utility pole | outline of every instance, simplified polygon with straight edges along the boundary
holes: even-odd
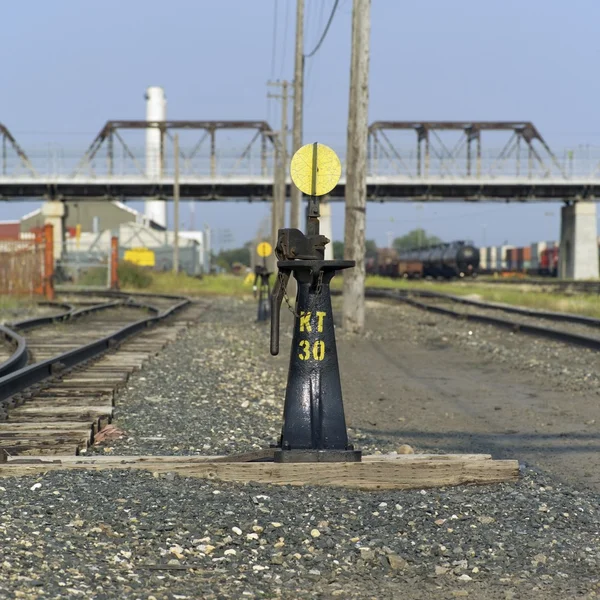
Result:
[[[304,0],[297,0],[295,54],[294,77],[293,132],[292,137],[292,155],[302,146],[303,120],[303,98],[304,76],[304,57],[303,53],[304,39]],[[302,194],[296,186],[292,185],[290,192],[290,228],[299,228],[299,223]]]
[[[179,270],[179,202],[180,198],[179,175],[179,138],[178,133],[175,133],[173,141],[174,151],[174,185],[173,189],[174,209],[174,234],[173,257],[173,272],[178,274]]]
[[[343,326],[346,331],[360,333],[364,330],[365,314],[365,301],[364,297],[365,279],[365,236],[366,214],[366,181],[368,126],[368,85],[369,63],[370,11],[371,0],[353,0],[351,64],[346,172],[344,258],[356,262],[355,268],[344,270],[343,303]]]
[[[268,82],[270,86],[280,87],[282,91],[281,94],[268,94],[268,98],[282,99],[282,114],[281,129],[279,133],[279,138],[276,142],[276,146],[274,166],[274,180],[272,214],[272,229],[273,247],[275,247],[277,240],[277,231],[285,226],[285,209],[287,169],[288,153],[287,149],[288,125],[288,106],[289,94],[288,90],[289,82],[287,81],[278,82]]]

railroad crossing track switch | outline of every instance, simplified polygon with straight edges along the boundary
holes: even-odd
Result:
[[[361,460],[361,453],[348,443],[337,354],[331,302],[330,283],[336,271],[354,267],[355,261],[324,259],[325,246],[331,241],[319,233],[319,197],[330,192],[337,184],[341,175],[341,163],[332,148],[315,143],[301,147],[292,158],[290,171],[293,183],[309,197],[306,235],[297,229],[280,229],[275,250],[278,270],[271,299],[271,355],[277,355],[279,351],[280,312],[290,275],[297,280],[297,291],[294,311],[294,328],[284,410],[282,434],[274,454],[274,462],[356,462]]]
[[[253,293],[255,298],[258,297],[257,321],[260,322],[268,320],[270,313],[270,287],[269,280],[272,273],[267,269],[266,260],[272,253],[272,246],[267,242],[260,242],[256,249],[257,253],[263,260],[263,265],[255,265],[255,276],[253,284]]]

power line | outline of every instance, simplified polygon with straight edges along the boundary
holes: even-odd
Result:
[[[274,76],[275,64],[276,53],[277,39],[277,25],[278,17],[277,4],[277,0],[274,0],[274,8],[273,31],[272,51],[271,62],[271,78],[275,77]]]
[[[316,46],[311,53],[303,55],[305,58],[309,58],[313,56],[319,49],[323,42],[327,34],[334,17],[337,8],[340,0],[335,0],[329,19],[326,25],[322,35],[319,41]]]
[[[282,57],[280,74],[280,78],[282,77],[284,72],[286,55],[287,43],[287,37],[289,22],[289,10],[290,2],[286,0],[285,5],[284,33],[283,38],[283,50]]]

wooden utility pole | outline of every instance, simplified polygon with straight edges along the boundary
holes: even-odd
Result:
[[[174,185],[173,189],[174,209],[174,230],[173,253],[173,272],[178,274],[179,268],[179,202],[180,198],[179,175],[179,138],[177,133],[175,133],[173,141],[174,151]]]
[[[366,215],[366,180],[368,129],[368,83],[369,61],[370,13],[371,0],[353,0],[351,64],[348,131],[346,165],[345,218],[344,258],[356,261],[356,267],[344,271],[343,301],[343,326],[345,330],[358,333],[364,331],[365,313],[364,289],[365,285],[365,237]]]
[[[280,210],[278,210],[279,228],[285,227],[285,217],[286,185],[288,166],[288,81],[282,81],[282,117],[280,141],[281,149],[281,155],[280,178],[279,182],[280,188],[279,196],[280,202]]]
[[[288,152],[287,148],[288,126],[288,105],[289,95],[288,91],[289,81],[278,82],[269,82],[269,85],[274,86],[281,87],[282,94],[268,94],[268,98],[274,98],[282,100],[282,113],[281,128],[278,138],[275,142],[274,179],[272,213],[272,229],[273,247],[275,247],[277,240],[277,230],[285,226],[285,208]]]
[[[302,146],[303,120],[303,97],[304,75],[304,57],[303,53],[304,39],[304,0],[297,0],[295,54],[294,79],[293,130],[292,139],[292,155]],[[292,185],[290,192],[290,228],[299,228],[299,224],[302,194],[296,186]]]

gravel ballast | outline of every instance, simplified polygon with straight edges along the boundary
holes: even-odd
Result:
[[[526,467],[518,484],[388,492],[230,484],[136,471],[54,472],[42,476],[0,479],[0,597],[43,598],[287,598],[593,598],[600,594],[600,511],[597,491],[565,482],[558,475]],[[279,434],[288,358],[286,352],[274,359],[268,355],[268,328],[254,324],[255,305],[235,300],[218,300],[202,319],[132,379],[117,399],[116,425],[127,433],[123,439],[108,440],[92,450],[98,454],[224,454],[262,448]],[[377,349],[399,339],[408,353],[447,343],[464,358],[482,353],[482,343],[499,349],[508,334],[468,325],[471,335],[461,333],[465,325],[419,313],[416,309],[369,304],[369,335],[362,337],[338,334],[343,382],[352,438],[365,452],[394,451],[402,441],[412,443],[421,451],[445,449],[412,436],[414,407],[389,402],[387,385],[406,391],[408,377],[402,382],[380,367]],[[503,358],[502,369],[528,373],[526,366],[512,367],[514,351],[507,347],[489,355]],[[440,428],[428,411],[421,411],[421,429]],[[282,326],[282,349],[290,343],[288,314]],[[596,382],[587,379],[579,394],[591,394]],[[565,349],[547,342],[549,355]],[[369,370],[370,376],[360,372],[351,357]],[[470,451],[468,437],[455,450]],[[456,421],[441,415],[451,428]],[[381,421],[371,428],[366,419]]]

